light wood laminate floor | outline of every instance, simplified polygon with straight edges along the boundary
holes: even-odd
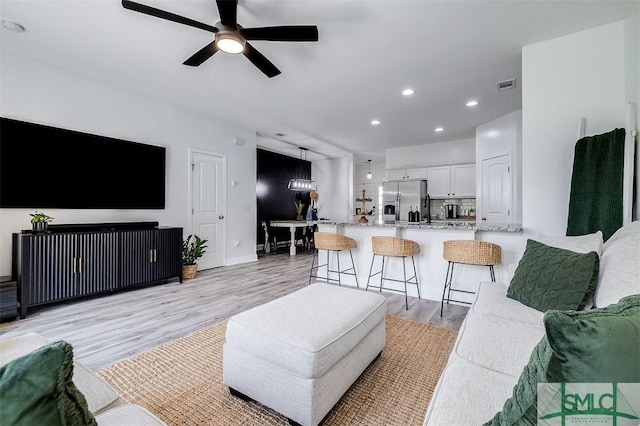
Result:
[[[178,280],[98,297],[66,302],[30,309],[25,319],[0,324],[0,339],[34,331],[51,340],[64,339],[73,345],[75,358],[91,369],[98,369],[171,341],[248,309],[289,293],[307,285],[312,258],[311,252],[291,257],[286,252],[277,254],[260,254],[257,262],[199,271],[197,277],[180,284]],[[388,299],[388,314],[420,322],[433,324],[458,330],[468,310],[467,306],[445,305],[444,316],[440,318],[440,302],[409,297],[409,310],[405,310],[404,294],[383,293]],[[442,277],[427,277],[433,285],[441,285]]]

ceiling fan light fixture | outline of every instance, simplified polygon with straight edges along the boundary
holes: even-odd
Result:
[[[236,54],[240,53],[244,50],[245,42],[243,38],[236,34],[232,32],[227,32],[221,31],[216,34],[215,41],[216,45],[220,50],[226,53],[232,54]]]

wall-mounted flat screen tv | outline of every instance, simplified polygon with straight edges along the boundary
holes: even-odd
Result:
[[[165,182],[166,148],[80,132],[0,117],[0,208],[57,208],[80,209],[165,209]]]

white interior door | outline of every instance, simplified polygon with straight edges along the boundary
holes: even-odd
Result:
[[[498,156],[484,159],[481,161],[482,173],[482,197],[479,223],[497,223],[504,224],[511,223],[512,199],[511,158],[510,153]]]
[[[225,265],[226,230],[225,221],[225,161],[224,157],[205,153],[192,151],[191,155],[192,223],[192,232],[207,241],[206,253],[197,261],[199,270],[214,268]]]

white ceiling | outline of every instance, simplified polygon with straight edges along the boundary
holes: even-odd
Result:
[[[243,56],[218,53],[197,68],[181,64],[213,39],[209,32],[124,9],[119,0],[0,0],[0,18],[23,24],[27,31],[18,34],[0,29],[0,47],[2,51],[38,60],[252,129],[259,134],[258,145],[298,157],[298,146],[309,148],[308,160],[355,153],[357,160],[384,157],[384,149],[474,137],[476,126],[521,108],[521,47],[638,14],[639,1],[542,1],[520,0],[501,1],[359,0],[239,0],[238,21],[243,27],[286,25],[318,25],[319,42],[282,42],[254,41],[250,43],[276,65],[283,73],[269,80]],[[136,0],[134,1],[213,25],[219,20],[215,0]],[[517,77],[517,89],[498,92],[496,82]],[[400,92],[408,86],[416,91],[412,97],[403,97]],[[478,99],[479,105],[473,108],[464,107],[468,99]],[[369,124],[374,117],[383,122],[375,128]],[[436,134],[433,129],[441,125],[446,131]]]

